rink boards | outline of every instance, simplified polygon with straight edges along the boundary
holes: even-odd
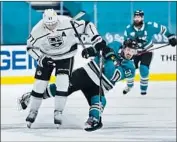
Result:
[[[26,50],[26,46],[18,45],[14,46],[1,46],[1,52],[0,50],[1,56],[1,84],[29,84],[33,83],[34,79],[34,76],[33,78],[35,72],[36,62],[27,54]],[[151,66],[150,67],[150,81],[175,81],[176,79],[176,49],[175,47],[167,46],[169,47],[162,48],[154,51],[154,54]],[[75,55],[75,60],[74,69],[82,66],[89,61],[87,60],[82,58],[81,55],[82,48],[79,48],[76,57]],[[138,81],[139,79],[139,73],[138,69],[136,75],[135,80]],[[52,83],[56,79],[53,75],[51,78]],[[157,47],[162,46],[159,44],[154,46]]]

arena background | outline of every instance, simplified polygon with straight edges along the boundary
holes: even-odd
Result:
[[[138,142],[176,142],[176,53],[176,47],[169,46],[155,51],[151,67],[151,75],[147,95],[140,95],[140,87],[139,74],[137,70],[136,81],[133,88],[127,95],[123,95],[122,90],[126,87],[126,82],[118,82],[114,88],[108,92],[105,96],[107,100],[106,106],[102,115],[103,128],[93,132],[89,133],[83,130],[85,122],[88,117],[88,112],[90,108],[82,92],[78,91],[68,97],[66,106],[63,115],[63,123],[60,129],[57,129],[53,122],[54,102],[54,98],[47,99],[43,101],[37,118],[33,124],[31,129],[27,128],[25,119],[30,110],[30,106],[25,110],[18,111],[17,101],[24,93],[32,91],[36,64],[26,51],[26,40],[32,28],[42,17],[42,11],[46,8],[53,8],[57,10],[58,14],[64,14],[73,16],[83,9],[88,13],[83,19],[90,20],[96,24],[101,35],[109,42],[115,40],[122,41],[122,36],[126,25],[132,22],[132,14],[135,9],[142,9],[145,13],[145,21],[154,21],[168,26],[171,32],[176,33],[176,2],[125,2],[36,2],[0,2],[1,10],[1,18],[0,22],[1,32],[1,52],[0,50],[1,62],[0,66],[1,74],[1,142],[10,141],[22,142],[26,141],[55,142],[61,141],[88,142]],[[84,65],[87,61],[80,56],[82,49],[81,46],[77,54],[74,68]],[[157,34],[154,39],[157,42],[156,47],[166,44],[167,39]],[[56,77],[52,77],[53,82]]]
[[[0,3],[1,5],[1,50],[1,84],[18,84],[33,83],[34,79],[33,77],[35,70],[36,63],[34,61],[31,57],[29,57],[26,51],[26,40],[32,28],[42,17],[42,13],[44,9],[49,8],[53,8],[57,10],[58,14],[68,15],[72,17],[82,10],[86,11],[88,13],[82,18],[85,20],[89,20],[95,23],[100,33],[108,43],[109,43],[115,40],[122,42],[123,38],[123,33],[125,28],[128,24],[132,23],[132,19],[133,11],[137,9],[142,9],[145,14],[145,21],[150,21],[159,23],[165,25],[169,28],[171,32],[176,33],[176,2],[108,2],[68,2],[70,1],[62,2],[4,2],[6,1]],[[155,51],[151,67],[150,81],[172,81],[176,80],[176,48],[170,46]],[[81,58],[80,54],[82,49],[79,47],[79,51],[76,56],[75,68],[83,65],[88,61]],[[159,35],[154,35],[154,41],[158,44],[154,45],[157,47],[167,42],[166,38]],[[139,74],[137,70],[136,80],[139,80]],[[52,77],[52,81],[54,81],[54,77]],[[85,43],[89,43],[86,40]]]

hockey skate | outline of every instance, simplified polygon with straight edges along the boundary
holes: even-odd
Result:
[[[89,132],[90,131],[94,131],[98,129],[102,128],[103,124],[102,123],[101,117],[100,116],[100,120],[99,120],[94,117],[89,117],[86,123],[85,124],[85,128],[83,129]]]
[[[145,91],[141,91],[141,95],[146,95],[148,93]]]
[[[34,122],[37,116],[38,112],[37,110],[30,110],[29,114],[26,119],[27,123],[27,127],[30,128],[31,128],[32,123]]]
[[[18,104],[19,108],[18,106],[19,110],[23,110],[21,109],[25,110],[27,107],[30,101],[30,93],[32,92],[29,92],[24,94],[23,93],[22,98],[21,96],[18,100]]]
[[[128,93],[129,91],[130,93],[131,88],[127,86],[126,86],[124,90],[123,89],[123,93],[124,95]]]
[[[57,128],[57,129],[60,128],[61,124],[62,126],[62,111],[56,110],[54,112],[54,124],[56,124]]]

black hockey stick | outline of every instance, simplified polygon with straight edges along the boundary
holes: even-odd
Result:
[[[101,101],[101,97],[103,94],[102,81],[103,67],[104,62],[103,53],[102,52],[104,51],[100,50],[100,52],[99,57],[100,55],[99,66],[100,70],[99,79],[100,83],[99,81],[99,109],[100,107],[99,119],[101,119],[102,109]]]
[[[84,15],[85,15],[85,12],[83,11],[79,13],[74,17],[72,18],[70,22],[73,28],[78,39],[81,44],[81,45],[85,50],[86,48],[77,30],[74,24],[75,24],[75,21],[80,18]],[[88,56],[88,53],[86,49],[86,53]],[[87,56],[85,57],[88,58]]]
[[[169,43],[155,48],[152,48],[148,50],[143,51],[137,54],[137,55],[141,55],[148,52],[162,48],[163,48],[170,45]]]
[[[100,51],[100,62],[99,67],[100,65],[100,70],[99,81],[100,79],[99,88],[99,102],[100,114],[99,118],[101,118],[101,112],[102,114],[101,109],[102,111],[101,106],[101,100],[102,90],[103,92],[102,87],[102,79],[103,65],[103,61],[104,59],[103,58],[102,51]],[[78,13],[73,19],[72,18],[70,22],[74,30],[76,35],[80,42],[83,48],[86,49],[86,48],[77,30],[74,24],[76,22],[74,21],[80,18],[84,15],[85,15],[85,12],[82,12]],[[88,51],[86,50],[87,55],[88,55]],[[86,58],[88,58],[87,56]]]

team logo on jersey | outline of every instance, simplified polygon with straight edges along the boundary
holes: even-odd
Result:
[[[130,34],[133,38],[135,36],[135,32],[131,32]]]
[[[130,69],[126,70],[125,71],[125,75],[126,77],[130,77],[131,75],[132,74]]]
[[[39,71],[37,71],[37,75],[40,76],[42,75],[42,73],[39,69]]]
[[[62,36],[51,36],[53,37],[48,36],[48,40],[51,46],[56,47],[58,48],[62,46],[64,42]]]

